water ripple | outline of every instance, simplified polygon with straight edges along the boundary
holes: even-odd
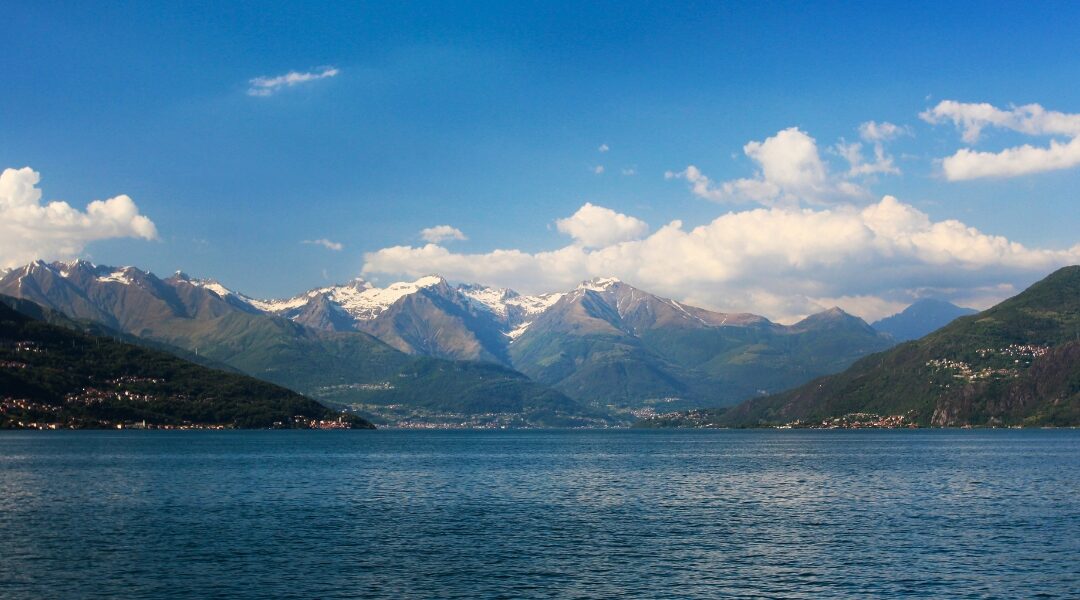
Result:
[[[379,432],[73,432],[0,434],[0,598],[59,597],[102,598],[268,597],[323,598],[736,598],[1065,597],[1080,589],[1080,431],[767,432]]]

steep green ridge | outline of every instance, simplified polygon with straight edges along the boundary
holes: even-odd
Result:
[[[168,354],[76,330],[80,325],[72,322],[67,327],[32,318],[37,315],[58,324],[64,318],[28,301],[5,297],[0,302],[0,428],[43,426],[94,428],[136,424],[154,426],[307,427],[314,420],[339,421],[343,426],[371,428],[371,423],[353,415],[344,415],[285,388],[242,375],[209,369]]]
[[[820,420],[855,413],[905,415],[918,424],[940,426],[981,425],[1080,425],[1080,265],[1058,270],[1020,294],[976,315],[960,318],[938,331],[893,349],[861,359],[841,374],[821,378],[788,392],[749,401],[727,411],[692,415],[697,423],[746,426]]]

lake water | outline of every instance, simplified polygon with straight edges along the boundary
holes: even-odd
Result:
[[[0,598],[262,598],[729,597],[1077,597],[1080,585],[1080,431],[772,431],[130,432],[0,432]]]

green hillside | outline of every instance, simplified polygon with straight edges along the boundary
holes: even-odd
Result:
[[[371,423],[351,415],[344,415],[285,388],[239,374],[210,369],[162,352],[75,330],[79,325],[71,321],[68,328],[36,319],[30,315],[48,317],[56,323],[65,319],[30,302],[6,297],[0,304],[0,428],[38,427],[93,428],[140,425],[180,427],[185,426],[217,426],[247,428],[312,426],[312,421],[335,421],[349,427],[371,427]]]

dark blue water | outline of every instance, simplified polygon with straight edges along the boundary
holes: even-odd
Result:
[[[170,597],[264,598],[705,597],[1077,597],[1080,584],[1080,431],[726,432],[76,432],[0,434],[0,598]]]

